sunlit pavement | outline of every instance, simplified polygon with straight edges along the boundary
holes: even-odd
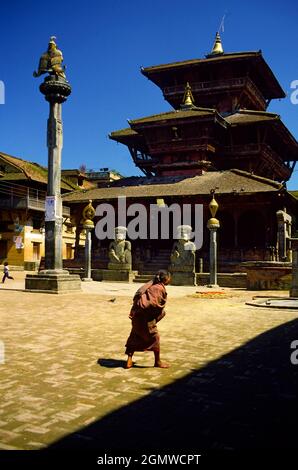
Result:
[[[220,358],[263,333],[297,318],[296,311],[256,308],[245,305],[245,301],[251,299],[255,293],[237,289],[224,289],[225,298],[200,299],[192,296],[196,291],[209,289],[198,287],[180,287],[168,286],[167,316],[159,324],[163,360],[172,364],[169,369],[153,369],[153,353],[135,353],[136,368],[124,370],[124,345],[130,330],[128,315],[133,295],[139,284],[82,282],[82,292],[57,295],[24,292],[24,273],[14,272],[15,281],[7,280],[0,288],[0,314],[1,322],[0,339],[4,348],[4,357],[0,366],[1,383],[0,420],[0,449],[37,449],[47,446],[64,437],[80,430],[106,416],[113,411],[121,409],[141,398],[151,395],[157,397],[162,396],[164,387]],[[286,292],[262,292],[263,295],[287,295]],[[287,353],[290,359],[290,344]]]

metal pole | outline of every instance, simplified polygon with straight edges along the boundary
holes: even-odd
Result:
[[[212,217],[208,221],[207,226],[210,231],[210,236],[209,259],[209,269],[210,273],[209,282],[209,287],[217,287],[217,230],[220,226],[219,220],[215,218],[216,213],[218,209],[218,204],[214,198],[214,194],[215,190],[211,190],[212,199],[209,205],[209,209],[211,213]]]
[[[210,228],[210,258],[209,262],[210,266],[210,285],[217,285],[217,229],[215,228]]]
[[[89,200],[89,204],[85,207],[82,214],[83,218],[83,227],[86,231],[85,250],[85,277],[81,280],[86,281],[92,281],[91,274],[91,251],[92,245],[91,230],[94,229],[94,224],[92,220],[95,215],[95,211],[92,205],[92,200]]]
[[[84,281],[92,281],[91,274],[91,246],[92,248],[91,232],[92,228],[86,228],[86,232],[85,251],[85,276]]]

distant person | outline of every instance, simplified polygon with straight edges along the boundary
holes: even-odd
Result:
[[[171,279],[170,275],[167,271],[159,270],[153,279],[138,289],[133,299],[133,305],[131,309],[129,317],[132,321],[132,329],[126,344],[127,362],[125,368],[130,369],[133,365],[132,357],[135,351],[153,351],[155,360],[154,367],[165,368],[169,368],[168,364],[162,362],[160,358],[160,340],[157,328],[157,324],[166,314],[164,309],[167,298],[167,294],[165,286],[169,284]]]
[[[6,278],[11,279],[13,280],[14,278],[9,275],[9,269],[8,262],[5,262],[4,265],[4,274],[2,279],[2,283],[4,283],[6,279]]]

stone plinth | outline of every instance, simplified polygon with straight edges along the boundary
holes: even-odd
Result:
[[[218,282],[221,287],[238,288],[246,289],[246,282],[247,274],[243,272],[239,273],[217,273]],[[197,286],[205,286],[209,284],[210,277],[210,273],[197,273],[196,278]]]
[[[175,272],[171,272],[171,285],[178,286],[195,286],[196,284],[196,275],[194,272],[184,271],[173,271]]]
[[[292,265],[290,262],[258,261],[253,262],[245,262],[241,263],[241,267],[243,267],[247,273],[246,286],[248,290],[287,290],[291,287],[292,269]]]
[[[109,269],[93,269],[91,275],[93,280],[98,281],[121,282],[133,282],[133,280],[137,273],[137,271],[127,270],[123,270],[119,269],[115,270]]]
[[[27,274],[25,280],[25,290],[34,292],[55,293],[64,293],[73,291],[77,291],[81,290],[81,281],[79,275],[70,275],[66,270],[61,273],[49,273],[46,271],[41,271],[39,275]]]
[[[109,262],[108,264],[108,268],[109,270],[118,271],[131,271],[132,267],[131,268],[131,264],[125,263],[115,263]]]

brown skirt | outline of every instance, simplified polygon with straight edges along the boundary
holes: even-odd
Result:
[[[126,343],[126,349],[125,354],[131,354],[137,351],[159,351],[160,347],[160,340],[159,335],[156,324],[156,319],[148,322],[146,318],[142,318],[137,315],[132,318],[132,329]]]

